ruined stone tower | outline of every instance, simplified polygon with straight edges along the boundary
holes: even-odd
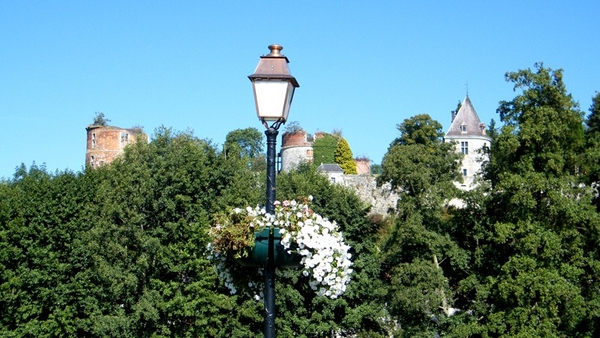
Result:
[[[136,143],[139,137],[147,142],[148,138],[141,128],[136,128],[124,129],[113,126],[90,125],[86,128],[87,134],[87,146],[85,163],[88,167],[95,168],[101,165],[110,163],[118,156],[123,153],[125,147],[129,144]]]
[[[313,140],[311,135],[307,134],[303,129],[292,133],[284,133],[282,136],[282,144],[280,152],[281,158],[281,171],[289,171],[297,168],[301,163],[311,163],[313,160]]]

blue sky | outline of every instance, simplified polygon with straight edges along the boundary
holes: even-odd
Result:
[[[449,128],[450,113],[467,92],[482,121],[499,120],[495,112],[499,101],[513,99],[512,85],[504,80],[504,72],[533,67],[535,62],[543,62],[546,67],[563,70],[566,87],[587,114],[594,93],[600,90],[599,1],[212,1],[0,1],[0,177],[11,177],[18,165],[45,164],[48,170],[82,170],[85,158],[86,126],[92,122],[95,112],[103,111],[112,124],[122,127],[142,126],[149,135],[162,125],[178,130],[193,130],[195,135],[221,145],[229,131],[250,127],[263,128],[255,114],[251,85],[247,77],[254,71],[260,55],[268,54],[268,44],[280,43],[300,86],[296,92],[289,119],[298,122],[307,132],[341,130],[356,156],[366,156],[379,164],[390,142],[399,135],[395,126],[413,115],[427,113]]]

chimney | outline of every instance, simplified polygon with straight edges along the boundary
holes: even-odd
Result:
[[[486,124],[484,123],[480,123],[479,127],[481,131],[482,135],[486,135]]]

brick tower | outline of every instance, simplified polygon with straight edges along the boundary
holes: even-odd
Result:
[[[147,142],[148,138],[141,128],[136,128],[124,129],[113,126],[90,125],[86,128],[87,134],[86,167],[96,168],[101,165],[110,163],[118,156],[124,152],[124,148],[129,144],[137,142],[138,138]]]

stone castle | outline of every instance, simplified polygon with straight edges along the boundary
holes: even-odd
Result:
[[[452,118],[451,125],[444,137],[444,142],[456,142],[456,151],[464,154],[461,169],[464,181],[456,183],[459,188],[465,190],[471,189],[476,185],[475,178],[481,167],[484,154],[480,151],[485,147],[490,147],[491,138],[486,135],[485,125],[480,120],[467,94],[458,112],[452,112]],[[395,192],[391,191],[389,186],[377,187],[374,176],[370,172],[370,159],[354,159],[357,165],[358,175],[344,175],[338,164],[321,163],[319,170],[329,177],[332,182],[353,188],[365,202],[372,206],[371,214],[385,214],[396,207],[398,196]],[[141,140],[148,142],[148,137],[141,128],[133,128],[125,129],[112,126],[91,125],[86,128],[87,136],[86,166],[95,168],[101,165],[110,163],[124,151],[125,146]],[[303,163],[314,163],[313,148],[314,140],[323,137],[324,133],[318,132],[313,135],[302,130],[283,134],[280,153],[280,170],[286,171],[293,170]]]

